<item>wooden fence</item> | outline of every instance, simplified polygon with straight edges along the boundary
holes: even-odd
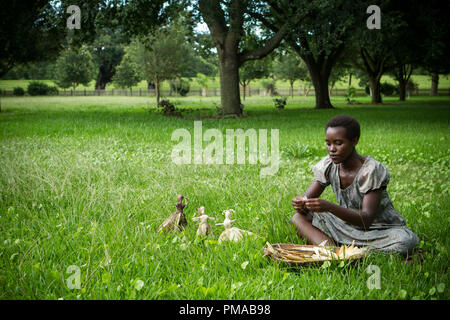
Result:
[[[107,90],[89,90],[85,89],[75,90],[69,90],[63,89],[58,91],[58,96],[155,96],[155,90],[151,89],[119,90],[115,89]],[[252,88],[247,88],[245,94],[246,97],[253,96],[270,96],[270,93],[266,89]],[[313,88],[308,89],[300,88],[294,88],[293,93],[294,96],[314,96],[315,92]],[[430,89],[419,89],[410,93],[411,96],[430,96]],[[347,89],[333,89],[329,91],[331,96],[345,96],[347,92]],[[275,95],[287,96],[291,96],[291,90],[288,88],[276,89]],[[179,96],[175,92],[168,90],[161,90],[161,97],[168,97]],[[214,88],[206,91],[206,96],[220,96],[220,89]],[[186,96],[202,96],[202,90],[195,89],[188,92]],[[450,95],[450,88],[442,88],[437,91],[440,96],[446,96]],[[1,96],[13,96],[13,90],[1,90]],[[355,94],[357,96],[363,96],[367,95],[364,89],[356,89]],[[244,93],[243,88],[241,88],[241,98]]]

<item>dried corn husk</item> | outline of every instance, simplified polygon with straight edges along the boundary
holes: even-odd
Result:
[[[244,230],[234,227],[229,227],[231,228],[226,228],[221,234],[219,237],[218,242],[220,243],[223,241],[228,240],[236,242],[242,239],[244,235],[253,235],[253,233],[249,231]]]
[[[349,246],[344,245],[340,247],[306,245],[288,244],[271,244],[267,241],[264,250],[264,256],[270,256],[273,260],[283,261],[294,264],[298,264],[329,261],[336,260],[347,260],[360,258],[366,254],[368,250],[367,248],[359,248],[353,245]]]
[[[211,217],[210,217],[204,213],[205,211],[204,207],[199,207],[198,210],[199,216],[195,217],[192,218],[193,221],[199,221],[199,224],[196,235],[199,236],[201,235],[206,236],[210,233],[211,233],[212,229],[210,225],[207,221],[210,220],[215,220],[215,218]]]
[[[183,209],[187,206],[188,202],[188,198],[186,198],[182,195],[177,195],[177,202],[175,206],[178,209],[174,212],[158,227],[157,232],[160,232],[161,230],[170,231],[174,231],[178,232],[183,230],[187,226],[187,222],[185,214],[183,213]],[[183,200],[187,200],[184,205]]]
[[[229,210],[224,210],[223,213],[225,215],[225,219],[223,223],[219,223],[215,225],[222,225],[226,228],[225,229],[221,234],[218,241],[220,243],[223,241],[227,240],[236,242],[242,239],[244,235],[254,235],[252,232],[244,230],[234,227],[232,227],[232,223],[236,221],[235,220],[231,220],[231,214],[235,211],[232,209],[227,209]]]
[[[177,232],[182,231],[187,224],[186,218],[184,213],[178,211],[173,213],[158,227],[157,232],[160,232],[161,230],[170,231],[175,231]]]

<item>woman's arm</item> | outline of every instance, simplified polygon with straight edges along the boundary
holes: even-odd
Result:
[[[376,189],[366,193],[363,198],[361,211],[358,211],[341,207],[335,204],[325,200],[317,198],[309,199],[305,200],[305,204],[306,208],[314,212],[323,212],[328,211],[341,219],[349,223],[367,230],[373,221],[379,209],[381,198],[382,189]]]
[[[312,198],[318,198],[322,194],[326,187],[316,180],[309,186],[304,195],[309,199]]]

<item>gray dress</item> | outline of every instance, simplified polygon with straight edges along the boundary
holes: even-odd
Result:
[[[343,207],[354,210],[361,210],[364,195],[371,190],[382,188],[382,194],[379,212],[367,230],[361,228],[348,223],[328,212],[312,213],[313,218],[312,224],[321,230],[339,244],[351,244],[354,240],[355,246],[367,246],[374,250],[397,252],[407,254],[419,244],[419,238],[407,227],[404,219],[394,208],[386,190],[390,177],[387,169],[383,164],[368,156],[356,175],[351,185],[344,189],[340,187],[339,164],[334,164],[329,156],[326,156],[313,167],[314,176],[316,180],[324,186],[332,186],[338,204]]]

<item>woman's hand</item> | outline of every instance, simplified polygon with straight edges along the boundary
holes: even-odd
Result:
[[[305,207],[305,201],[306,199],[302,196],[297,196],[292,199],[292,204],[296,212],[301,213],[302,211]]]
[[[330,205],[332,205],[332,203],[328,201],[318,198],[311,198],[313,199],[309,199],[305,200],[305,207],[310,210],[314,212],[323,212],[330,211]]]

